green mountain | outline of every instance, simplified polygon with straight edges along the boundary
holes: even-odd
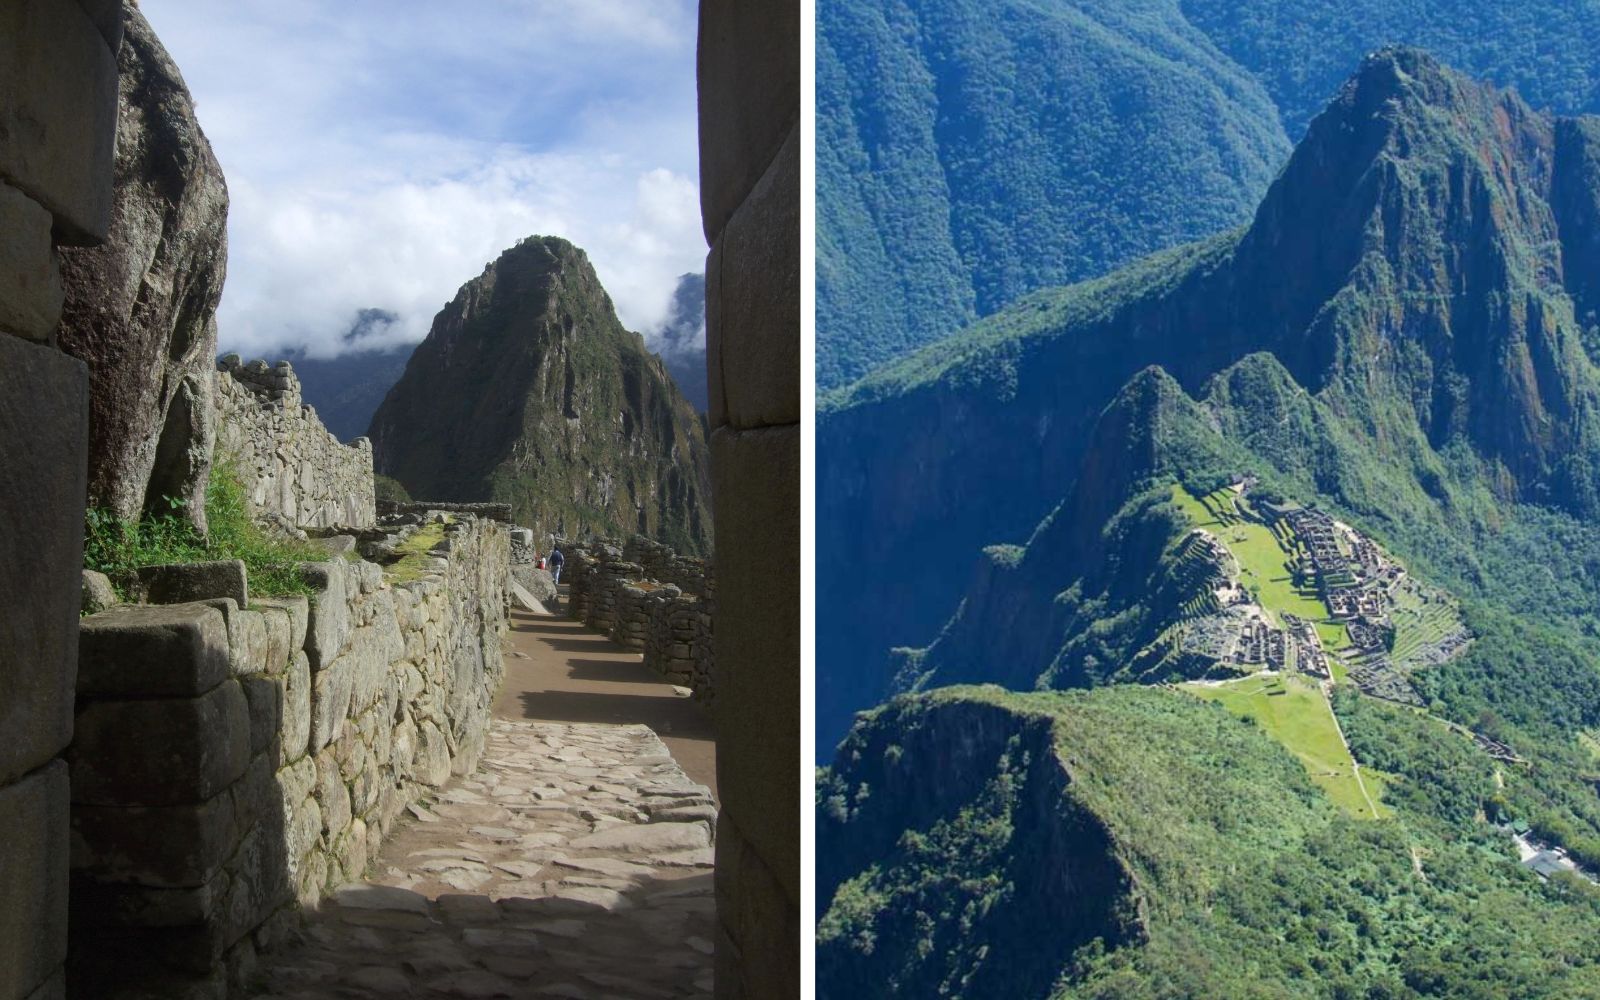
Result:
[[[1533,112],[1516,95],[1472,82],[1415,50],[1391,49],[1371,56],[1312,125],[1245,229],[1147,259],[1105,279],[1041,293],[825,398],[819,412],[819,569],[821,618],[831,626],[819,636],[819,744],[832,743],[849,715],[888,692],[890,646],[925,647],[972,578],[974,559],[985,545],[1026,541],[1047,513],[1069,499],[1061,533],[1078,553],[1128,498],[1116,490],[1136,438],[1095,436],[1103,411],[1137,372],[1156,364],[1167,374],[1145,388],[1172,404],[1155,410],[1221,431],[1203,449],[1211,468],[1272,471],[1305,502],[1320,498],[1443,587],[1521,613],[1520,600],[1537,595],[1540,615],[1581,635],[1595,624],[1585,593],[1599,564],[1590,519],[1600,511],[1600,381],[1592,354],[1600,345],[1593,317],[1600,123]]]
[[[1242,220],[1289,148],[1269,97],[1251,77],[1216,51],[1169,0],[975,3],[970,0],[826,0],[817,7],[818,386],[834,387],[1040,287],[1090,276],[1154,250],[1197,238]]]
[[[541,534],[646,534],[689,554],[711,551],[709,457],[702,422],[639,335],[624,329],[584,252],[557,237],[529,237],[508,250],[465,285],[435,319],[430,333],[411,355],[404,372],[371,418],[376,472],[392,477],[417,499],[510,502],[516,520]]]
[[[1410,998],[1585,997],[1600,991],[1600,889],[1573,875],[1543,881],[1518,865],[1510,838],[1474,817],[1516,813],[1538,797],[1521,769],[1497,769],[1469,740],[1416,715],[1364,697],[1336,700],[1353,747],[1395,770],[1384,779],[1395,815],[1378,823],[1353,817],[1334,806],[1295,759],[1258,726],[1185,692],[1120,685],[1087,692],[1016,694],[993,688],[954,688],[896,700],[863,717],[817,783],[818,997],[1178,998]]]
[[[818,385],[834,388],[1044,287],[1099,276],[1143,256],[1244,222],[1307,125],[1363,55],[1392,43],[1424,47],[1471,75],[1518,88],[1533,105],[1568,113],[1600,111],[1600,56],[1587,7],[1551,0],[1509,4],[1478,0],[1363,0],[1338,4],[1323,0],[1008,0],[999,4],[959,0],[826,0],[818,5]]]

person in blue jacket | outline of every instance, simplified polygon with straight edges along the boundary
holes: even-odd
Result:
[[[547,561],[554,582],[558,584],[561,573],[564,563],[564,557],[558,548],[552,548]]]

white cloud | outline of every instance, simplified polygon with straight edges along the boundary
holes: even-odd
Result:
[[[186,75],[202,123],[227,173],[231,197],[229,276],[219,320],[223,348],[249,355],[295,346],[330,355],[362,307],[390,310],[400,318],[380,334],[386,341],[418,340],[457,288],[518,239],[535,234],[564,236],[588,251],[626,326],[649,333],[665,320],[678,275],[702,269],[705,250],[698,213],[694,71],[695,6],[692,0],[463,0],[459,3],[284,0],[144,0],[142,8]]]

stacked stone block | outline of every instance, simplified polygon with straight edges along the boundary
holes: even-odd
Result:
[[[645,612],[650,623],[644,647],[644,664],[671,682],[692,689],[695,699],[710,704],[714,699],[712,629],[712,616],[705,600],[669,584],[648,594],[645,599]]]
[[[698,73],[702,218],[710,250],[706,265],[708,379],[716,543],[717,770],[722,809],[717,840],[717,996],[726,1000],[799,994],[800,769],[799,553],[800,445],[800,5],[794,0],[703,0],[700,9]]]
[[[58,350],[56,339],[63,299],[55,247],[103,243],[110,227],[118,80],[115,52],[122,32],[122,7],[118,0],[10,0],[0,5],[0,454],[0,607],[0,740],[0,901],[0,1000],[56,1000],[63,995],[67,932],[69,788],[62,752],[71,738],[86,485],[88,390],[86,365]]]
[[[258,949],[272,947],[296,912],[344,882],[358,880],[401,811],[423,792],[475,767],[486,737],[490,706],[503,675],[501,656],[509,546],[504,526],[474,519],[455,522],[435,550],[437,573],[398,583],[374,563],[338,560],[306,566],[317,588],[313,599],[250,600],[247,609],[231,598],[167,606],[123,606],[83,619],[78,737],[74,742],[73,976],[84,994],[108,998],[156,989],[158,995],[218,997],[247,977]]]
[[[658,585],[643,581],[625,580],[619,582],[615,589],[616,601],[616,618],[608,635],[614,641],[628,649],[643,650],[646,646],[651,630],[649,601],[651,596],[658,589]]]
[[[371,527],[376,521],[372,446],[364,436],[345,446],[317,420],[314,409],[302,403],[300,385],[288,361],[270,367],[263,360],[241,363],[235,354],[220,361],[213,401],[217,411],[217,455],[233,464],[257,513],[278,515],[301,527]]]
[[[592,608],[590,585],[593,577],[593,571],[601,556],[591,549],[572,546],[563,548],[564,564],[562,579],[568,586],[568,595],[566,604],[568,616],[574,620],[588,622]]]
[[[242,612],[227,598],[227,611],[206,603],[118,607],[86,619],[80,640],[76,733],[69,754],[72,795],[71,989],[75,996],[113,996],[134,970],[144,970],[146,988],[176,992],[193,982],[202,995],[223,996],[229,957],[247,964],[254,951],[246,936],[291,895],[283,842],[283,805],[274,788],[278,733],[277,706],[261,698],[262,685],[273,685],[287,668],[287,641],[274,643],[275,658],[266,657],[267,632],[277,638],[288,631],[289,613],[283,608]],[[254,616],[248,629],[229,620],[246,614]]]
[[[584,622],[627,648],[642,650],[645,665],[674,683],[691,688],[696,699],[709,704],[715,697],[714,623],[716,614],[714,578],[703,560],[678,555],[670,548],[637,535],[624,549],[608,543],[562,546],[567,558],[563,578],[569,585],[567,608],[570,617]],[[705,589],[701,592],[689,591],[684,580]]]
[[[707,560],[681,555],[669,546],[635,534],[623,549],[623,558],[641,565],[645,579],[672,584],[689,593],[704,595],[710,591],[712,572]]]
[[[590,609],[586,622],[594,629],[615,639],[619,633],[618,626],[622,620],[624,605],[623,589],[629,582],[639,580],[643,570],[636,564],[617,559],[608,558],[592,566],[587,582],[589,592]]]

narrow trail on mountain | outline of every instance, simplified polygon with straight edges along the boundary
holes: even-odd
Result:
[[[1332,686],[1330,682],[1318,686],[1341,743],[1351,760],[1353,776],[1374,819],[1383,818],[1377,805],[1362,779],[1360,764],[1350,747],[1337,714],[1333,709],[1330,692]]]
[[[637,655],[562,617],[517,614],[506,640],[507,672],[482,760],[472,776],[454,779],[436,795],[414,806],[385,845],[364,884],[342,888],[310,915],[300,943],[268,957],[260,975],[262,1000],[322,1000],[337,997],[454,997],[667,998],[708,996],[712,989],[714,750],[707,712],[646,671]]]

